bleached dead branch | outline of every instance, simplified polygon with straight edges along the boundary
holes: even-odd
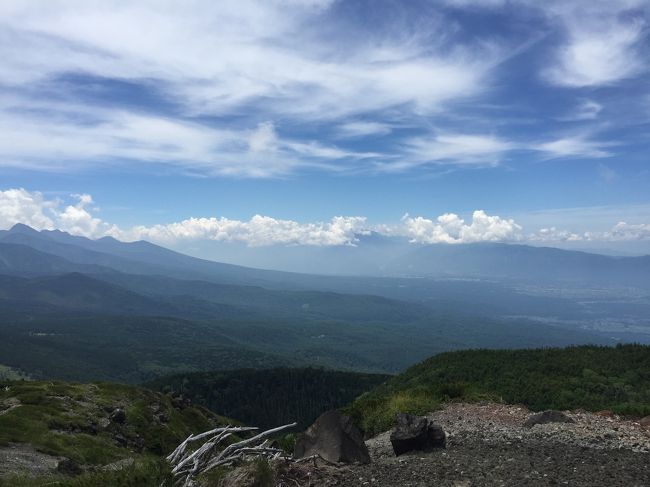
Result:
[[[290,461],[291,457],[286,457],[281,449],[270,447],[268,437],[297,426],[297,423],[291,423],[262,432],[250,438],[233,443],[222,449],[219,448],[220,444],[234,433],[238,433],[258,430],[258,428],[250,427],[233,427],[229,426],[218,428],[196,435],[191,435],[178,446],[167,458],[172,468],[172,473],[176,478],[176,485],[187,487],[194,485],[197,476],[216,467],[257,457],[272,459],[283,458]],[[208,439],[196,449],[191,449],[190,444],[208,438]]]

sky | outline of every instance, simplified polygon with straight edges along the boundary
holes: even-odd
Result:
[[[146,239],[182,250],[198,240],[259,245],[354,245],[358,236],[372,232],[409,238],[414,244],[494,241],[615,248],[632,243],[650,249],[650,0],[589,1],[477,0],[369,0],[73,1],[1,1],[0,6],[0,229],[21,222],[39,229],[59,229],[93,238],[109,235],[124,240]]]

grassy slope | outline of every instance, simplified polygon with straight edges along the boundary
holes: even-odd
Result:
[[[650,415],[650,346],[625,345],[615,347],[603,347],[589,346],[560,349],[513,350],[474,350],[445,353],[432,357],[400,374],[374,390],[359,397],[348,409],[367,432],[373,434],[390,428],[396,412],[401,411],[421,414],[433,410],[442,402],[448,400],[470,400],[491,399],[524,404],[534,410],[583,408],[590,410],[610,409],[621,414]]]
[[[135,458],[139,463],[130,470],[135,477],[143,472],[159,471],[159,456],[168,453],[190,434],[206,430],[214,425],[225,423],[225,419],[201,407],[174,408],[169,397],[145,389],[108,383],[82,384],[51,382],[3,381],[0,385],[0,412],[18,401],[20,405],[0,416],[0,448],[12,443],[28,443],[37,450],[50,455],[68,458],[88,470],[126,458]],[[123,408],[126,413],[126,422],[122,424],[112,422],[106,426],[111,411],[117,407]],[[86,485],[83,476],[72,485]],[[12,479],[10,485],[22,485],[20,480]],[[25,480],[25,485],[39,485],[33,480]],[[109,474],[94,474],[95,479]],[[164,415],[164,420],[160,421],[160,414]]]

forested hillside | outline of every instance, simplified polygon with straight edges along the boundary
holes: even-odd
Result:
[[[305,428],[317,417],[325,411],[343,406],[361,394],[373,388],[388,379],[386,375],[333,371],[314,368],[276,368],[265,370],[240,370],[183,374],[160,378],[146,385],[161,392],[178,393],[211,410],[243,422],[262,427],[271,427],[292,422],[298,422],[301,428]]]
[[[444,353],[432,357],[412,367],[356,400],[349,410],[368,432],[374,433],[390,428],[395,412],[425,413],[434,409],[443,401],[488,399],[523,404],[533,410],[582,408],[594,411],[608,409],[618,413],[643,416],[650,414],[650,347],[639,345],[621,345],[614,347],[583,346],[558,349],[515,350],[473,350]]]

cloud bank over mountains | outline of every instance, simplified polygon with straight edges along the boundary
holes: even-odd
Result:
[[[247,221],[235,220],[224,217],[189,218],[180,222],[123,228],[100,219],[92,197],[87,194],[71,194],[67,203],[58,198],[47,198],[40,192],[18,188],[0,191],[0,229],[7,229],[17,223],[22,223],[39,230],[59,230],[91,238],[110,236],[124,241],[145,240],[165,244],[203,240],[240,243],[250,246],[285,245],[303,245],[326,246],[357,245],[360,237],[374,233],[392,237],[404,237],[414,244],[456,244],[486,242],[550,242],[650,240],[650,224],[630,224],[620,221],[608,231],[576,233],[551,227],[530,233],[512,219],[488,214],[482,210],[475,210],[468,222],[455,213],[446,213],[433,219],[405,214],[398,224],[371,224],[363,216],[335,216],[328,222],[301,223],[296,221],[276,219],[268,216],[255,215]]]

